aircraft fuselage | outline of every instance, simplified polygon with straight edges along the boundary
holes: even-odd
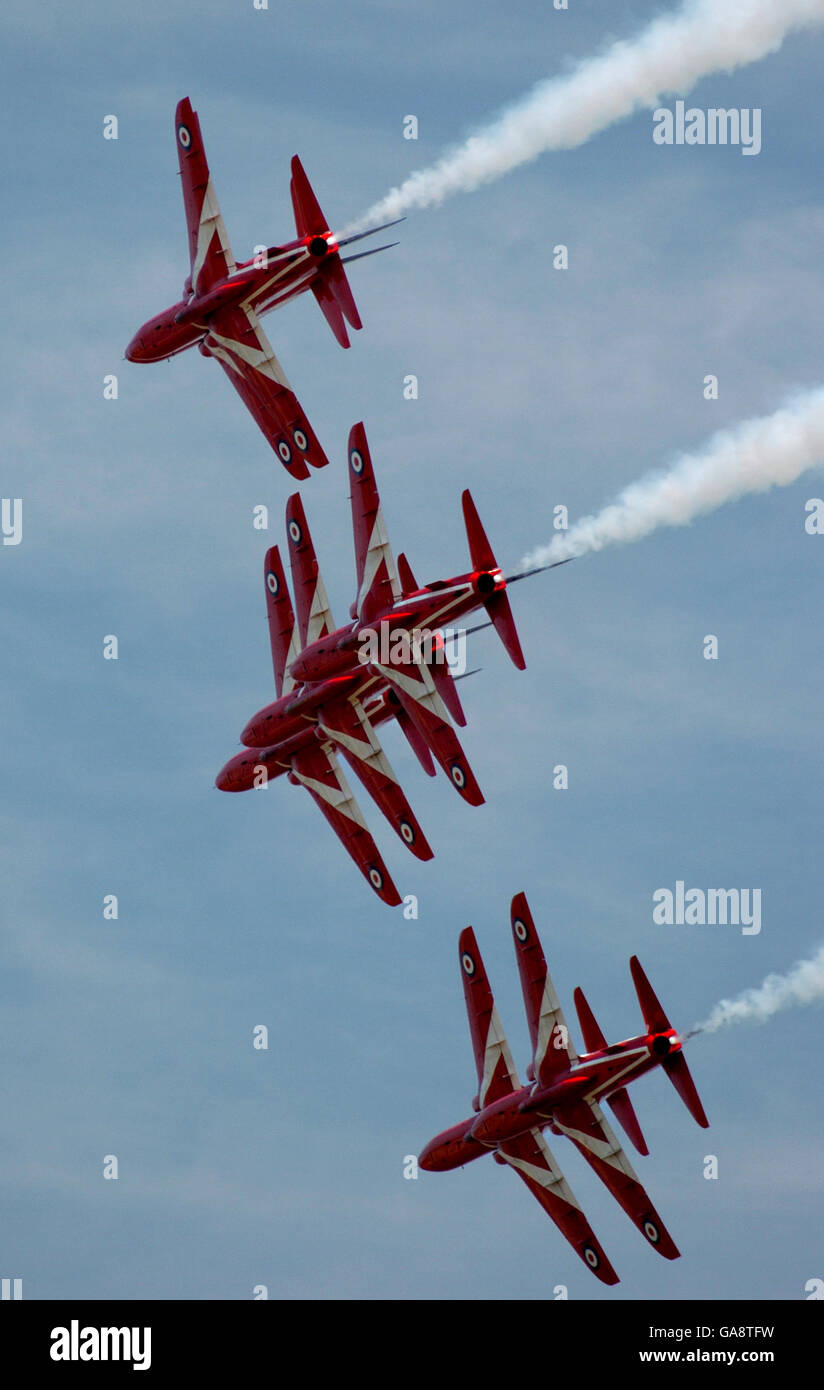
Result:
[[[370,672],[363,671],[343,681],[330,681],[307,692],[290,692],[260,711],[249,722],[242,735],[244,749],[228,761],[216,778],[216,785],[220,790],[237,792],[250,789],[256,785],[261,764],[266,768],[268,780],[289,772],[291,757],[323,735],[319,723],[324,704],[357,691],[372,725],[378,725],[394,715],[397,708],[396,696]]]
[[[576,1101],[599,1101],[660,1064],[662,1058],[681,1050],[681,1043],[673,1029],[666,1033],[636,1037],[582,1056],[543,1088],[537,1080],[486,1106],[471,1118],[432,1138],[419,1157],[419,1166],[428,1171],[445,1171],[459,1167],[507,1141],[536,1128],[548,1127],[555,1133],[565,1133],[569,1127],[565,1120],[566,1107]]]
[[[381,654],[378,659],[382,665],[393,665],[392,650],[395,633],[432,633],[457,622],[469,614],[482,608],[486,598],[507,588],[500,568],[493,571],[473,572],[445,581],[438,581],[398,600],[393,607],[367,623],[356,621],[305,646],[290,668],[291,677],[300,682],[318,682],[368,664],[376,645]]]
[[[185,297],[144,324],[129,343],[125,353],[127,360],[143,363],[154,362],[174,356],[200,342],[209,330],[211,316],[230,305],[251,306],[259,316],[283,304],[309,289],[318,276],[320,263],[327,254],[338,249],[333,235],[305,237],[281,247],[269,248],[199,295],[192,295],[190,281],[184,286]]]

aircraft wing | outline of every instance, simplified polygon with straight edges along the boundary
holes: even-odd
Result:
[[[519,1081],[508,1043],[505,1037],[473,929],[467,926],[459,937],[459,953],[466,1006],[479,1084],[477,1108],[481,1109],[518,1089]]]
[[[379,672],[395,691],[405,712],[430,750],[462,797],[473,806],[484,803],[484,798],[450,723],[448,712],[437,690],[431,674],[424,661],[396,661],[390,666],[384,666],[373,660],[369,664],[372,669]]]
[[[433,858],[433,853],[399,784],[396,776],[379,742],[374,729],[359,699],[353,696],[346,700],[339,700],[322,707],[318,720],[320,729],[343,753],[350,766],[402,840],[416,857],[424,861]]]
[[[266,590],[267,614],[276,691],[278,698],[294,689],[295,682],[289,673],[289,668],[299,651],[298,632],[278,546],[273,546],[266,553],[264,564],[264,574]]]
[[[616,1284],[619,1280],[538,1128],[499,1145],[497,1152],[521,1178],[540,1204],[591,1271],[604,1283],[610,1285]]]
[[[234,273],[236,266],[211,179],[197,115],[187,97],[178,103],[175,115],[176,141],[188,234],[193,292],[203,294],[224,277]]]
[[[563,1103],[553,1114],[553,1126],[569,1137],[652,1247],[668,1260],[678,1258],[680,1253],[663,1224],[620,1144],[595,1100],[584,1100]]]
[[[390,612],[395,601],[401,597],[401,589],[394,557],[389,541],[363,424],[359,423],[350,430],[348,451],[351,479],[351,500],[358,592],[355,606],[361,623],[369,624],[382,615]]]
[[[511,921],[525,1006],[533,1051],[533,1073],[542,1086],[549,1085],[555,1076],[578,1059],[559,1000],[549,973],[543,951],[525,895],[521,892],[512,900]]]
[[[290,780],[305,787],[358,867],[381,900],[391,906],[399,905],[402,901],[371,836],[330,746],[319,744],[302,750],[292,756]]]
[[[325,466],[328,460],[315,435],[262,328],[259,318],[251,306],[230,305],[217,310],[208,320],[208,330],[201,346],[202,352],[217,359],[271,446],[288,472],[299,481],[309,476],[308,464],[317,468]]]
[[[288,499],[286,509],[286,525],[301,648],[334,631],[335,626],[300,495],[295,494]]]

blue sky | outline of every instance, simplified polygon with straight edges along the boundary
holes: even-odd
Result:
[[[299,153],[330,221],[341,224],[539,79],[640,26],[656,6],[514,4],[505,14],[469,3],[272,5],[89,4],[5,7],[4,256],[13,273],[1,350],[7,393],[0,495],[23,498],[23,544],[1,549],[4,739],[2,996],[4,1277],[23,1277],[25,1298],[248,1298],[259,1283],[275,1298],[543,1299],[564,1283],[572,1299],[803,1298],[805,1281],[821,1275],[820,1096],[809,1083],[822,1038],[817,1008],[696,1040],[688,1056],[712,1128],[699,1131],[661,1075],[642,1080],[632,1096],[652,1154],[635,1165],[684,1257],[659,1262],[568,1143],[552,1147],[622,1281],[611,1291],[594,1281],[521,1184],[490,1161],[405,1182],[402,1159],[468,1113],[476,1082],[456,961],[459,929],[473,923],[521,1073],[528,1043],[507,917],[511,894],[526,890],[564,1006],[580,983],[610,1040],[638,1031],[627,957],[637,952],[674,1023],[685,1029],[717,1002],[811,952],[821,940],[820,572],[824,540],[804,534],[805,500],[822,492],[821,475],[521,584],[511,595],[528,667],[517,673],[490,632],[474,637],[462,741],[487,799],[477,810],[422,774],[397,730],[383,740],[437,857],[421,866],[361,800],[399,890],[419,896],[416,922],[374,900],[308,798],[280,781],[261,794],[222,796],[212,784],[250,714],[273,696],[261,572],[292,484],[215,365],[194,352],[151,368],[122,361],[134,329],[179,296],[189,266],[171,117],[183,94],[198,110],[218,196],[236,254],[290,236],[289,157]],[[824,36],[808,32],[762,63],[700,83],[691,103],[763,109],[763,151],[655,146],[649,112],[403,224],[396,250],[351,268],[364,330],[344,354],[308,296],[266,320],[266,329],[332,462],[301,489],[333,609],[343,622],[355,589],[344,449],[350,424],[365,420],[391,538],[423,582],[461,571],[467,562],[459,495],[469,485],[504,568],[550,536],[553,506],[590,513],[642,472],[822,378],[820,78]],[[676,883],[763,889],[763,931],[653,925],[651,895]],[[552,270],[551,247],[569,245],[570,270]],[[270,531],[252,529],[252,507],[270,507]],[[119,921],[103,922],[105,893],[119,895]],[[569,791],[551,789],[555,764],[569,766]],[[719,661],[702,659],[705,634],[719,636]],[[119,374],[119,400],[102,399],[107,372]],[[252,1049],[252,1028],[268,1025],[269,1051]],[[403,400],[403,376],[419,376],[419,400]],[[418,142],[401,138],[407,113],[419,116]],[[101,657],[107,633],[119,636],[118,662]],[[119,1180],[102,1179],[105,1154],[118,1155]],[[118,115],[119,140],[101,138],[105,115]],[[705,374],[718,375],[719,400],[703,400]],[[708,1153],[718,1155],[718,1181],[702,1177]]]

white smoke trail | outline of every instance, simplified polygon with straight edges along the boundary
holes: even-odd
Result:
[[[702,78],[717,71],[728,71],[758,60],[778,49],[789,32],[824,22],[824,0],[687,0],[676,13],[654,19],[633,39],[614,42],[604,53],[581,61],[570,74],[541,81],[531,92],[430,167],[413,173],[340,235],[438,203],[454,193],[471,191],[550,150],[574,148],[610,125],[644,107],[654,108],[665,94],[685,94]]]
[[[679,526],[747,494],[793,483],[808,469],[824,462],[824,387],[795,396],[771,416],[754,418],[713,436],[702,451],[683,455],[665,472],[650,474],[626,487],[613,502],[593,516],[587,516],[523,558],[522,570],[602,549],[609,544],[639,540],[661,526]]]
[[[748,989],[732,1000],[725,999],[716,1005],[706,1020],[696,1025],[686,1037],[701,1032],[713,1032],[724,1026],[737,1023],[752,1022],[763,1023],[779,1011],[797,1004],[805,1004],[824,999],[824,944],[811,959],[796,962],[786,975],[770,974],[758,988]]]

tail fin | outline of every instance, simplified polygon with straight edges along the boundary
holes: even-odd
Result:
[[[318,245],[318,279],[311,284],[314,295],[338,342],[346,349],[350,345],[344,319],[355,329],[361,329],[362,323],[338,251],[328,248],[329,224],[320,207],[297,154],[292,160],[290,189],[298,237],[316,239],[324,245]]]
[[[699,1097],[680,1044],[676,1041],[676,1049],[661,1056],[661,1065],[687,1108],[698,1124],[705,1129],[710,1126]],[[633,956],[630,961],[630,967],[643,1018],[648,1032],[655,1035],[672,1033],[672,1027],[637,958]]]
[[[380,615],[389,611],[401,594],[401,587],[385,524],[365,431],[361,422],[350,429],[348,445],[351,491],[351,504],[358,592],[354,607],[361,622],[368,624]]]
[[[320,573],[300,494],[295,494],[287,501],[286,522],[301,649],[335,629],[325,589]]]
[[[418,591],[419,587],[412,571],[405,553],[401,552],[397,557],[398,576],[401,588],[402,597],[405,598]]]
[[[471,560],[474,570],[494,578],[495,586],[482,602],[510,658],[518,669],[525,669],[525,663],[509,601],[505,591],[506,585],[482,525],[470,493],[466,489],[462,496],[463,511]]]
[[[295,683],[289,674],[289,666],[298,653],[298,637],[294,614],[278,547],[274,546],[267,551],[264,563],[264,573],[266,589],[267,613],[276,690],[278,698],[292,690]]]

